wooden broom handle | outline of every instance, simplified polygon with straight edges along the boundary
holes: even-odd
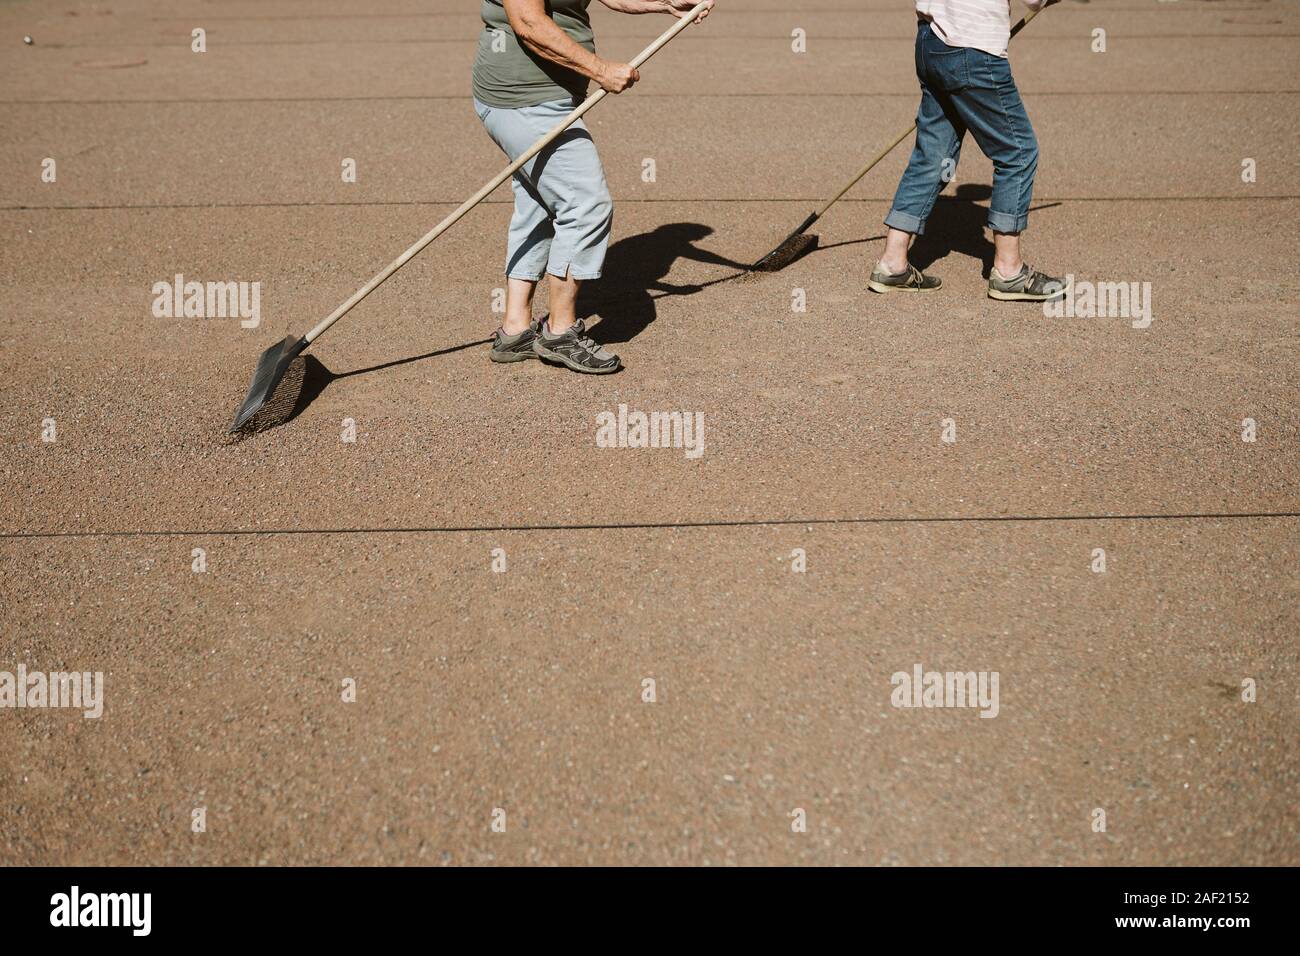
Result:
[[[497,188],[607,95],[607,91],[601,88],[590,96],[553,129],[540,139],[436,226],[412,245],[304,336],[306,343],[311,343]],[[629,64],[634,68],[639,67],[687,27],[708,5],[708,0],[701,1],[633,59]]]
[[[877,164],[900,143],[915,131],[917,123],[914,123],[898,135],[894,140],[858,171],[845,187],[817,211],[815,218],[820,218],[841,198],[850,190]],[[1020,30],[1038,14],[1042,8],[1029,10],[1010,31],[1010,36],[1014,37]]]

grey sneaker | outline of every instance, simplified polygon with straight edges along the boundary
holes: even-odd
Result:
[[[898,291],[915,292],[926,292],[936,290],[943,284],[939,278],[927,276],[909,263],[906,270],[901,273],[893,274],[885,271],[878,261],[873,269],[868,284],[868,288],[878,293],[885,293]]]
[[[538,335],[538,324],[534,319],[527,329],[514,335],[506,335],[500,327],[494,332],[494,341],[490,351],[490,358],[492,362],[505,363],[534,359],[538,357],[533,348],[533,344]]]
[[[995,268],[990,270],[987,297],[1007,301],[1050,301],[1066,294],[1066,284],[1063,280],[1045,275],[1033,269],[1027,264],[1023,264],[1020,272],[1013,278],[1003,279]]]
[[[601,349],[597,343],[586,335],[585,324],[579,319],[571,328],[558,335],[552,335],[549,330],[549,322],[544,322],[532,343],[537,355],[550,362],[562,364],[577,372],[597,374],[605,374],[618,371],[622,366],[618,357]]]

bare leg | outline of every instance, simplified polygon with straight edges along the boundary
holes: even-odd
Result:
[[[528,328],[532,315],[532,302],[537,283],[533,281],[508,277],[506,313],[502,328],[506,335],[516,335]]]
[[[907,254],[912,234],[889,226],[885,242],[885,248],[880,260],[881,265],[891,274],[896,275],[905,271],[908,264]]]
[[[1023,265],[1020,249],[1020,233],[1003,233],[993,232],[995,255],[993,266],[1004,279],[1010,279],[1016,277],[1020,272]]]
[[[576,323],[576,300],[581,282],[567,275],[563,279],[548,273],[549,285],[549,315],[548,324],[550,332],[554,335],[562,334]]]

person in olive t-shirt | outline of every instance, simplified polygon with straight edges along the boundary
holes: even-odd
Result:
[[[512,183],[515,205],[507,240],[507,309],[490,353],[493,361],[510,362],[540,357],[581,372],[605,373],[619,370],[619,358],[602,350],[587,334],[574,309],[580,282],[600,277],[612,222],[612,205],[600,160],[586,126],[580,119],[517,172]],[[627,64],[606,60],[597,55],[588,12],[589,0],[481,0],[482,31],[471,77],[475,109],[488,134],[513,161],[556,125],[585,97],[591,80],[609,92],[620,93],[640,79],[637,71]],[[680,17],[693,8],[699,0],[600,0],[607,8],[624,13],[667,13]],[[532,298],[543,273],[549,276],[550,313],[540,325],[532,319]]]

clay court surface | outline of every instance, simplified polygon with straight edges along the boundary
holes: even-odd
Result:
[[[1300,12],[1290,2],[1097,0],[1051,7],[1012,42],[1011,61],[1043,148],[1026,257],[1044,270],[1091,281],[1150,283],[1152,319],[1061,317],[983,297],[989,165],[970,141],[921,254],[946,287],[931,298],[872,296],[864,281],[909,146],[900,147],[819,224],[820,248],[776,275],[736,279],[914,116],[913,15],[907,0],[728,0],[649,63],[636,90],[604,101],[588,118],[616,201],[615,246],[581,308],[627,369],[589,378],[534,362],[496,367],[486,360],[511,201],[505,187],[344,319],[292,373],[283,419],[242,438],[225,434],[262,348],[307,330],[505,164],[471,111],[467,78],[479,26],[473,2],[65,2],[0,4],[0,435],[1,669],[103,671],[105,713],[0,709],[0,862],[7,864],[1298,864],[1297,535],[1297,220],[1300,216]],[[261,282],[260,327],[231,318],[155,318],[152,288],[180,273],[188,280]],[[619,408],[703,413],[705,451],[596,447],[596,415]],[[998,671],[1000,712],[892,707],[892,673]],[[592,8],[601,53],[627,60],[670,23]],[[207,53],[190,52],[193,28],[207,30]]]

